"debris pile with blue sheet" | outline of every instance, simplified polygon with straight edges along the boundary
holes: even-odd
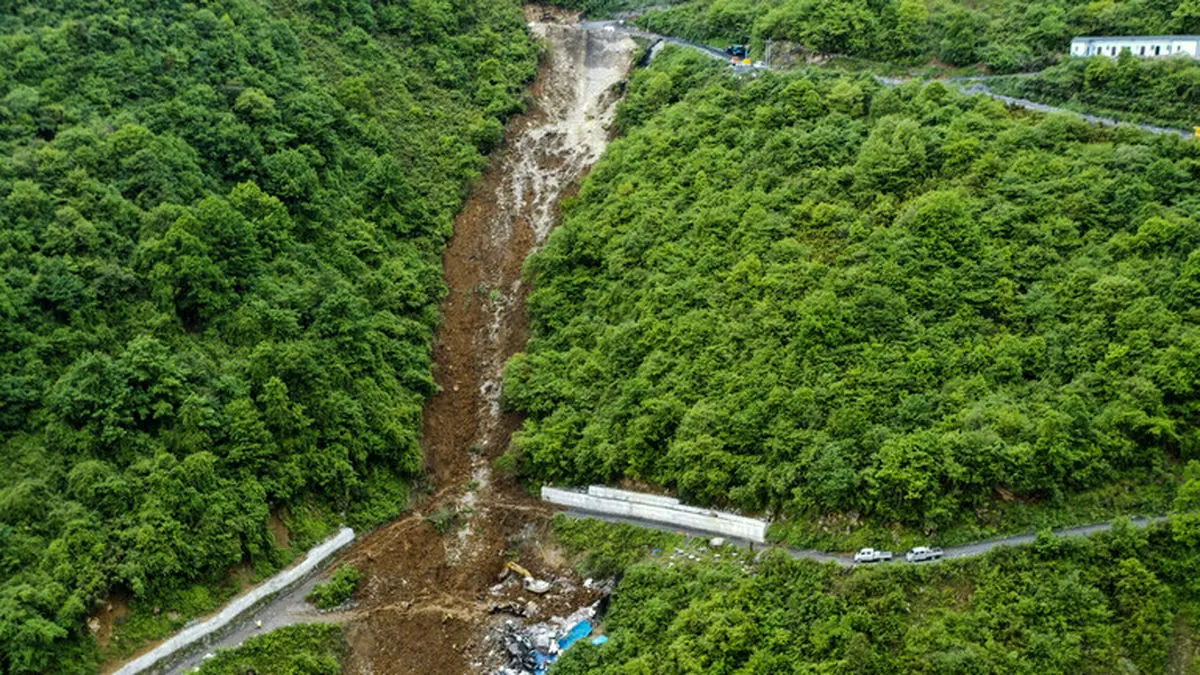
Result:
[[[503,639],[508,656],[508,665],[497,675],[544,675],[559,655],[578,641],[590,638],[595,628],[593,622],[599,603],[578,610],[567,618],[553,617],[550,621],[528,626],[522,626],[512,621],[506,621],[503,633]],[[607,637],[602,635],[590,640],[593,644],[600,645],[607,642]]]

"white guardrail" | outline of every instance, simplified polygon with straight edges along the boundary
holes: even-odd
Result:
[[[149,652],[135,659],[116,671],[115,675],[133,675],[146,672],[153,672],[161,666],[169,667],[172,661],[197,644],[218,634],[230,624],[252,609],[305,579],[330,557],[353,541],[355,536],[352,529],[344,526],[332,537],[311,549],[300,563],[282,571],[245,594],[234,599],[214,617],[185,628]]]
[[[659,523],[761,543],[765,542],[767,521],[682,504],[674,498],[622,490],[601,486],[590,486],[586,492],[543,486],[541,493],[542,499],[551,503],[582,511]]]

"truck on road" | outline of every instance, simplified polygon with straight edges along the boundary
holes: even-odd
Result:
[[[911,563],[917,563],[927,561],[940,559],[943,555],[943,549],[937,548],[919,546],[913,548],[905,554],[906,560]]]
[[[871,548],[862,548],[854,556],[855,563],[868,563],[889,561],[893,559],[893,553],[890,551],[883,551]]]

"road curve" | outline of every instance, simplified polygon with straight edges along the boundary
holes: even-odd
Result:
[[[639,29],[628,24],[623,20],[598,20],[594,21],[585,21],[580,24],[584,30],[595,31],[609,31],[621,33],[633,37],[679,45],[693,49],[717,60],[726,61],[732,58],[723,51],[711,46],[674,37],[662,35]]]
[[[1009,105],[1046,113],[1067,113],[1078,116],[1088,122],[1105,126],[1125,126],[1134,127],[1155,134],[1177,135],[1185,139],[1194,137],[1193,133],[1184,130],[1139,123],[1129,122],[1089,114],[1040,103],[1026,99],[1009,96],[993,92],[988,86],[977,80],[965,80],[957,83],[965,94],[981,94],[1003,102]]]
[[[1155,134],[1176,135],[1186,139],[1194,138],[1195,134],[1186,130],[1125,121],[1080,112],[1021,98],[995,93],[984,82],[987,77],[946,77],[944,81],[957,85],[964,93],[984,95],[1000,101],[1007,105],[1044,113],[1065,113],[1078,116],[1090,123],[1106,126],[1128,126]],[[691,48],[717,60],[726,61],[730,58],[726,53],[712,46],[642,30],[628,24],[623,20],[584,21],[581,25],[588,30],[613,31],[644,39],[659,41]],[[905,78],[885,77],[876,75],[874,79],[889,88],[910,81]],[[738,73],[763,68],[775,70],[769,66],[735,66]]]
[[[1000,547],[1028,545],[1035,541],[1038,533],[1027,533],[988,540],[944,549],[944,559],[956,559],[980,556]],[[691,537],[706,538],[714,537],[712,533],[682,528],[669,524],[574,510],[567,510],[566,515],[576,518],[587,518],[611,522],[627,523],[650,529],[680,533]],[[786,550],[793,558],[814,560],[823,563],[831,562],[847,567],[856,567],[852,554],[785,547],[774,547]],[[1052,530],[1052,534],[1057,537],[1087,536],[1112,529],[1112,521]],[[1143,528],[1168,520],[1166,516],[1131,518],[1133,527]],[[726,542],[755,549],[753,542],[725,537]],[[898,552],[893,564],[908,564],[903,557],[903,552]],[[763,549],[773,547],[759,545]]]

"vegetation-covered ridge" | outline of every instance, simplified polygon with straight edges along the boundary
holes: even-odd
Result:
[[[1067,107],[1083,112],[1113,116],[1118,119],[1177,127],[1190,131],[1200,123],[1200,62],[1186,57],[1167,59],[1139,59],[1126,52],[1116,59],[1101,57],[1068,59],[1037,74],[988,79],[986,84],[997,92]]]
[[[631,478],[672,488],[686,500],[772,514],[812,528],[821,516],[843,514],[850,522],[902,523],[930,534],[953,525],[994,522],[1009,503],[1063,504],[1085,489],[1159,483],[1168,503],[1181,460],[1200,456],[1196,417],[1200,367],[1200,252],[1200,146],[1175,137],[1091,126],[1069,115],[1027,117],[987,98],[959,96],[937,83],[885,89],[870,81],[797,73],[737,81],[702,57],[674,50],[634,77],[619,120],[627,132],[594,168],[544,250],[530,260],[532,339],[506,369],[506,402],[529,416],[511,448],[524,473],[535,480],[582,484]]]
[[[654,555],[626,532],[601,523],[590,525],[587,542],[568,536],[565,543],[588,550],[624,551],[647,560],[626,569],[604,619],[608,643],[599,647],[583,642],[567,651],[554,667],[558,675],[596,675],[734,673],[745,675],[836,673],[917,673],[954,675],[996,673],[1195,673],[1199,665],[1194,637],[1200,625],[1200,558],[1195,539],[1164,523],[1145,531],[1120,522],[1113,531],[1087,538],[1040,537],[1032,546],[999,549],[983,557],[918,565],[886,565],[852,570],[791,558],[779,550],[770,552],[748,572],[728,554],[691,563],[686,556]]]
[[[264,573],[287,559],[268,531],[269,509],[290,506],[293,546],[306,546],[323,533],[322,512],[363,527],[404,509],[408,482],[423,466],[417,440],[422,403],[433,390],[429,344],[443,292],[439,258],[468,182],[479,174],[537,64],[518,4],[508,0],[433,0],[416,4],[382,0],[216,0],[201,3],[139,0],[7,0],[0,7],[0,458],[0,672],[76,672],[94,669],[96,649],[83,621],[114,588],[145,609],[150,633],[169,630],[216,602],[203,588],[240,563]]]
[[[647,12],[638,22],[651,30],[691,39],[738,42],[751,38],[760,48],[766,39],[794,42],[815,53],[849,55],[879,62],[910,64],[935,61],[953,66],[983,65],[995,73],[1044,68],[1066,52],[1070,38],[1080,35],[1137,35],[1173,33],[1200,34],[1200,3],[1195,0],[1134,0],[1126,1],[1056,0],[1029,2],[1018,0],[984,0],[973,2],[946,0],[692,0],[676,6]]]
[[[212,658],[202,662],[197,675],[340,675],[342,671],[341,662],[346,649],[343,630],[340,626],[331,624],[301,624],[277,629],[269,633],[252,637],[238,648],[220,651]]]

